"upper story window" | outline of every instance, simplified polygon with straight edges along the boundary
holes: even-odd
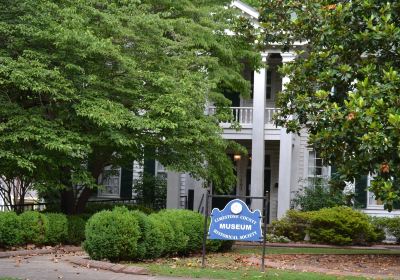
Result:
[[[100,176],[100,183],[103,187],[98,189],[98,196],[107,197],[119,197],[120,195],[121,177],[121,168],[113,168],[110,166],[108,166],[104,168],[103,172]]]
[[[266,98],[267,100],[271,100],[272,98],[272,71],[268,69],[266,72]]]
[[[307,177],[309,185],[314,186],[319,183],[320,183],[324,180],[328,179],[330,176],[330,167],[325,165],[322,158],[320,156],[318,152],[314,150],[309,150],[308,153],[308,164]]]

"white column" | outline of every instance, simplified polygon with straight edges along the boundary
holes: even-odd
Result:
[[[252,151],[251,174],[251,183],[250,196],[263,196],[264,184],[264,169],[265,147],[264,135],[265,125],[265,117],[266,97],[265,93],[266,89],[266,69],[262,67],[259,71],[254,73],[253,105],[253,113],[252,136]],[[251,208],[254,210],[259,209],[261,212],[263,209],[263,201],[258,199],[256,200],[252,200]],[[263,57],[263,62],[266,63],[267,56]]]
[[[292,168],[293,141],[293,135],[287,132],[285,128],[282,128],[280,132],[280,145],[279,168],[278,198],[278,203],[277,218],[280,219],[290,208],[291,182],[292,172]],[[287,63],[295,59],[295,55],[292,53],[282,53],[282,64]],[[286,76],[282,78],[282,91],[284,91],[286,85],[291,80]]]
[[[179,173],[170,171],[168,171],[167,174],[167,208],[180,208],[180,178]]]

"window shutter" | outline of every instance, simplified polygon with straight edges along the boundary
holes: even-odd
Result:
[[[367,190],[368,176],[366,175],[364,176],[360,176],[360,177],[356,179],[355,188],[355,206],[358,208],[366,208],[367,206]]]
[[[126,167],[122,167],[121,170],[121,188],[120,197],[126,199],[130,199],[132,198],[132,194],[133,174],[133,166],[128,166]]]

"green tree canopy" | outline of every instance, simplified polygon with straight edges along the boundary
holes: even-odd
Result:
[[[153,152],[152,156],[171,169],[191,172],[193,176],[210,180],[220,187],[232,185],[234,174],[225,150],[236,147],[221,138],[218,117],[204,115],[206,102],[211,102],[223,106],[229,105],[222,89],[232,89],[241,94],[249,94],[251,84],[241,76],[244,61],[257,68],[259,56],[248,43],[246,36],[250,33],[238,30],[244,24],[242,18],[239,24],[234,10],[225,8],[230,2],[226,0],[184,0],[180,1],[160,0],[77,0],[8,0],[0,2],[0,173],[8,178],[26,176],[45,187],[61,185],[72,196],[71,186],[78,185],[82,187],[74,196],[79,194],[83,202],[90,196],[90,187],[94,186],[99,175],[106,165],[122,165],[142,158],[146,149]],[[236,36],[229,36],[225,30],[236,31]]]
[[[400,3],[396,1],[361,0],[345,1],[333,1],[321,0],[299,1],[294,0],[280,1],[264,0],[262,10],[262,24],[266,31],[263,46],[276,42],[282,45],[283,50],[297,51],[297,60],[283,67],[282,73],[290,77],[290,82],[280,96],[279,105],[282,109],[277,121],[278,125],[285,125],[289,131],[296,132],[305,127],[310,134],[310,141],[328,163],[337,166],[344,179],[371,173],[374,177],[371,188],[377,198],[384,202],[387,209],[391,210],[394,202],[400,200],[400,74],[400,47]]]

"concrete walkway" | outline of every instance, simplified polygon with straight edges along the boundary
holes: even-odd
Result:
[[[66,261],[67,256],[56,259],[54,255],[43,255],[39,256],[6,258],[0,259],[0,276],[7,277],[14,277],[22,279],[37,280],[51,280],[55,279],[74,280],[172,280],[176,279],[183,280],[188,280],[191,278],[153,276],[145,275],[130,275],[121,273],[117,273],[109,271],[100,270],[73,265]]]

